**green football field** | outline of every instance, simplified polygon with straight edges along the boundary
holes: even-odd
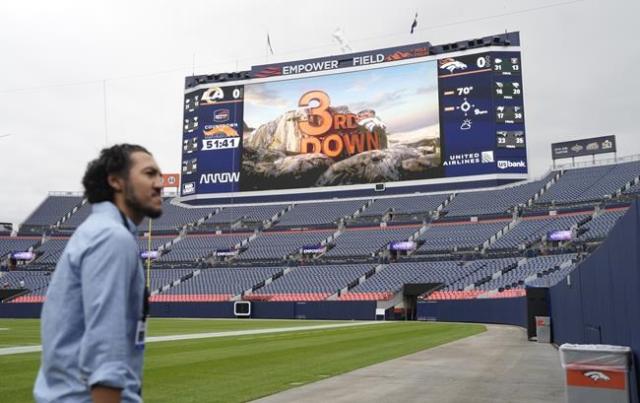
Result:
[[[186,340],[149,342],[146,348],[144,378],[144,399],[150,402],[240,402],[254,399],[304,384],[429,348],[485,331],[482,325],[412,322],[390,322],[319,329],[314,327],[326,325],[350,325],[358,322],[284,320],[205,320],[183,319],[150,319],[149,337],[160,336],[247,331],[233,336],[206,335],[208,337]],[[0,395],[3,403],[32,401],[31,391],[39,365],[40,353],[24,353],[0,356]],[[0,320],[0,348],[40,344],[39,333],[39,320]]]

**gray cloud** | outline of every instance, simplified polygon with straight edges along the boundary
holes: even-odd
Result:
[[[636,73],[640,60],[636,42],[640,1],[599,2],[583,1],[525,13],[509,13],[556,3],[550,0],[459,2],[454,6],[421,1],[385,2],[327,0],[323,3],[239,0],[229,3],[188,0],[180,2],[142,0],[138,1],[25,0],[0,3],[0,50],[3,71],[0,77],[0,134],[14,133],[0,140],[0,170],[5,191],[0,192],[0,221],[22,222],[45,197],[48,191],[80,190],[79,179],[87,163],[105,143],[102,80],[107,79],[107,144],[123,141],[147,144],[165,172],[179,172],[184,77],[188,75],[243,70],[253,65],[333,55],[340,52],[330,34],[339,25],[355,52],[419,42],[446,43],[498,33],[505,29],[521,31],[523,58],[523,78],[530,174],[537,178],[551,166],[549,151],[551,142],[605,134],[616,134],[621,155],[640,153],[640,141],[635,121],[640,83]],[[371,100],[378,109],[425,90],[420,85],[412,93],[392,92]],[[414,12],[420,15],[417,34],[408,34]],[[268,29],[276,54],[267,56],[265,33]],[[282,102],[264,95],[259,101]]]

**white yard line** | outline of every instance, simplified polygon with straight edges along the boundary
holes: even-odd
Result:
[[[237,336],[266,334],[318,330],[341,328],[376,324],[391,323],[383,321],[360,322],[320,325],[291,327],[233,331],[176,335],[148,337],[147,343],[158,342],[188,340]],[[39,344],[32,346],[28,346],[0,348],[0,356],[26,353],[39,352],[43,349]]]

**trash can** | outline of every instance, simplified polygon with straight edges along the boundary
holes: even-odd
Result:
[[[566,402],[594,403],[598,402],[623,403],[630,402],[628,375],[631,349],[625,346],[564,344],[560,346],[561,363],[566,372]]]
[[[537,343],[551,343],[551,336],[550,317],[546,316],[535,316],[536,329]]]

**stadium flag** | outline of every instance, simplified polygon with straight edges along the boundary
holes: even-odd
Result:
[[[410,33],[412,34],[414,33],[414,29],[417,27],[418,23],[417,21],[418,13],[416,13],[414,19],[414,20],[411,26]]]
[[[274,53],[270,39],[270,36],[268,32],[267,35],[267,41],[268,49],[271,55],[275,54]]]
[[[347,42],[344,37],[344,35],[340,27],[339,27],[334,31],[333,36],[333,38],[337,41],[340,46],[343,53],[345,53],[352,50],[350,46]]]

